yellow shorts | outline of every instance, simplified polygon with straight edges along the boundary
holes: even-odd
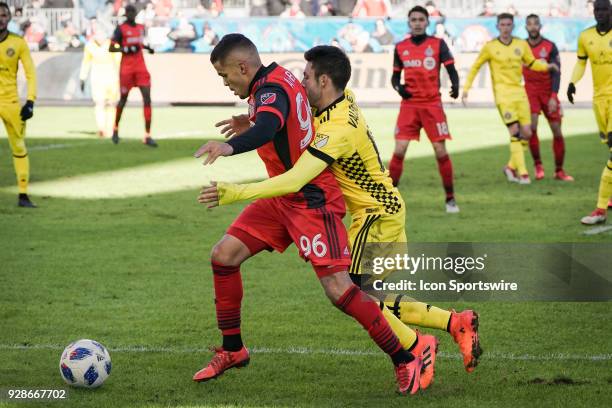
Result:
[[[25,122],[21,120],[20,114],[21,108],[20,103],[4,103],[0,102],[0,116],[5,126],[13,156],[18,157],[24,157],[27,155],[27,151],[24,138],[25,134]]]
[[[364,259],[364,250],[367,243],[395,244],[408,242],[405,230],[405,204],[403,204],[401,210],[395,214],[365,214],[354,217],[348,232],[352,258],[349,273],[356,274],[361,274],[361,264]],[[397,245],[391,245],[390,251],[394,254],[397,250]],[[376,253],[377,256],[385,256],[384,253]],[[384,248],[379,249],[384,252]]]
[[[593,99],[593,108],[601,138],[603,143],[607,143],[607,138],[608,134],[612,133],[612,98],[603,98],[599,99]]]
[[[518,122],[522,126],[531,124],[531,115],[529,102],[526,94],[524,97],[518,96],[505,100],[496,102],[498,110],[505,125],[508,125]]]

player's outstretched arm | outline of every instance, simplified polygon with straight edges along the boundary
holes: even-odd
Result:
[[[297,192],[306,184],[317,176],[329,165],[324,161],[312,155],[309,151],[305,151],[291,169],[282,174],[256,183],[240,184],[222,183],[224,182],[214,183],[209,186],[202,189],[198,199],[201,204],[208,204],[208,209],[220,205],[226,205],[234,202],[254,199],[275,197]]]

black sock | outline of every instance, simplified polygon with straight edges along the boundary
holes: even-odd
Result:
[[[240,333],[235,335],[224,335],[223,338],[223,344],[222,346],[225,351],[233,351],[231,352],[239,351],[243,346],[243,344]]]
[[[21,199],[28,199],[28,195],[25,193],[19,193],[18,198]]]
[[[414,360],[414,356],[409,352],[406,350],[402,349],[391,355],[390,356],[394,365],[397,366],[400,364],[404,363],[408,363]]]

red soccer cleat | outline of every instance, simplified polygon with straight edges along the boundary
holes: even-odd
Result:
[[[215,355],[206,367],[194,374],[193,380],[197,382],[202,382],[217,378],[227,370],[231,368],[241,368],[247,366],[249,363],[250,359],[248,350],[243,345],[242,349],[236,352],[224,351],[223,348],[213,348]]]
[[[458,313],[452,310],[451,318],[450,333],[454,340],[458,345],[463,358],[464,366],[467,372],[472,372],[478,364],[478,360],[482,353],[479,341],[478,329],[479,323],[479,317],[477,313],[471,310],[466,310],[460,313]]]
[[[559,170],[555,172],[555,176],[554,177],[555,179],[563,181],[570,182],[574,181],[574,178],[566,173],[565,172],[564,170]]]
[[[544,179],[545,175],[543,166],[541,165],[543,164],[536,164],[535,167],[535,178],[536,180],[540,180]]]
[[[519,178],[518,178],[516,170],[509,167],[510,166],[506,166],[503,168],[503,172],[509,182],[519,182]]]
[[[581,219],[581,223],[585,225],[593,225],[603,223],[605,223],[607,218],[607,211],[604,209],[596,208],[590,215],[586,216]]]
[[[402,363],[395,367],[395,374],[398,387],[398,393],[402,395],[410,394],[413,395],[417,393],[420,387],[420,382],[421,372],[423,364],[421,358],[417,356],[410,363]]]
[[[418,342],[412,353],[421,359],[423,363],[420,380],[420,388],[425,389],[429,387],[433,381],[434,375],[436,354],[438,350],[438,341],[433,335],[422,335],[417,330]]]
[[[608,203],[608,209],[612,209],[612,199],[610,199]]]

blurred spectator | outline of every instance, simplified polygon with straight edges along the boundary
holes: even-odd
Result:
[[[389,0],[358,0],[352,13],[352,17],[389,17],[391,12],[391,8]]]
[[[342,48],[348,52],[372,52],[373,50],[370,44],[370,34],[366,31],[360,25],[356,24],[351,21],[339,30],[338,33],[339,42]]]
[[[48,46],[50,51],[75,51],[83,47],[83,43],[74,26],[72,21],[68,20],[61,23],[62,28],[55,32],[53,36],[48,38]]]
[[[20,30],[24,33],[23,36],[27,43],[31,51],[38,51],[47,49],[48,42],[45,37],[45,29],[43,24],[37,16],[34,16],[27,20],[23,23]]]
[[[289,4],[289,0],[267,0],[267,11],[269,16],[278,16],[284,11],[286,6]]]
[[[428,12],[430,18],[432,17],[436,18],[440,17],[444,17],[444,16],[438,8],[435,2],[431,0],[430,0],[425,3],[425,7]]]
[[[594,0],[588,0],[586,6],[587,12],[587,16],[589,17],[593,16],[594,12]]]
[[[506,12],[514,16],[518,16],[519,15],[518,11],[514,5],[512,4],[511,4],[506,8]]]
[[[153,26],[154,22],[156,18],[156,14],[155,7],[153,3],[147,3],[145,7],[138,13],[135,19],[137,23],[145,25],[147,29]]]
[[[319,7],[319,12],[318,10],[317,16],[323,16],[321,17],[331,16],[335,16],[337,15],[337,11],[332,1],[327,0],[322,2]]]
[[[223,10],[224,8],[222,0],[200,0],[200,4],[198,6],[199,14],[200,14],[206,17],[217,17],[223,14]]]
[[[44,0],[44,1],[40,3],[43,3],[41,7],[44,8],[73,8],[74,6],[73,1],[71,0]]]
[[[485,1],[484,6],[483,4],[483,9],[479,15],[477,16],[486,17],[495,16],[494,6],[492,1]]]
[[[172,14],[174,5],[172,0],[151,0],[152,5],[153,3],[155,15],[159,18],[164,19],[168,19]]]
[[[251,0],[251,3],[250,16],[268,16],[268,11],[267,6],[266,4],[267,0]]]
[[[90,19],[96,17],[99,10],[103,10],[108,0],[80,0],[80,5],[83,11],[84,15],[86,19]]]
[[[557,4],[551,4],[549,7],[548,16],[553,17],[567,17],[568,13],[564,10]]]
[[[180,15],[178,23],[176,27],[168,34],[168,38],[175,42],[174,51],[181,52],[190,52],[193,50],[191,46],[191,42],[197,38],[196,28],[185,16]]]
[[[382,46],[386,45],[390,45],[394,43],[394,35],[390,32],[383,19],[377,19],[375,25],[375,30],[371,33],[372,38],[376,40]]]
[[[21,27],[24,21],[23,12],[22,8],[15,8],[15,9],[13,13],[13,17],[9,23],[8,26],[8,31],[15,33],[22,36],[23,34]]]
[[[291,0],[290,6],[287,7],[280,15],[280,17],[285,18],[304,18],[305,14],[302,10],[300,5],[301,1],[299,0]]]

